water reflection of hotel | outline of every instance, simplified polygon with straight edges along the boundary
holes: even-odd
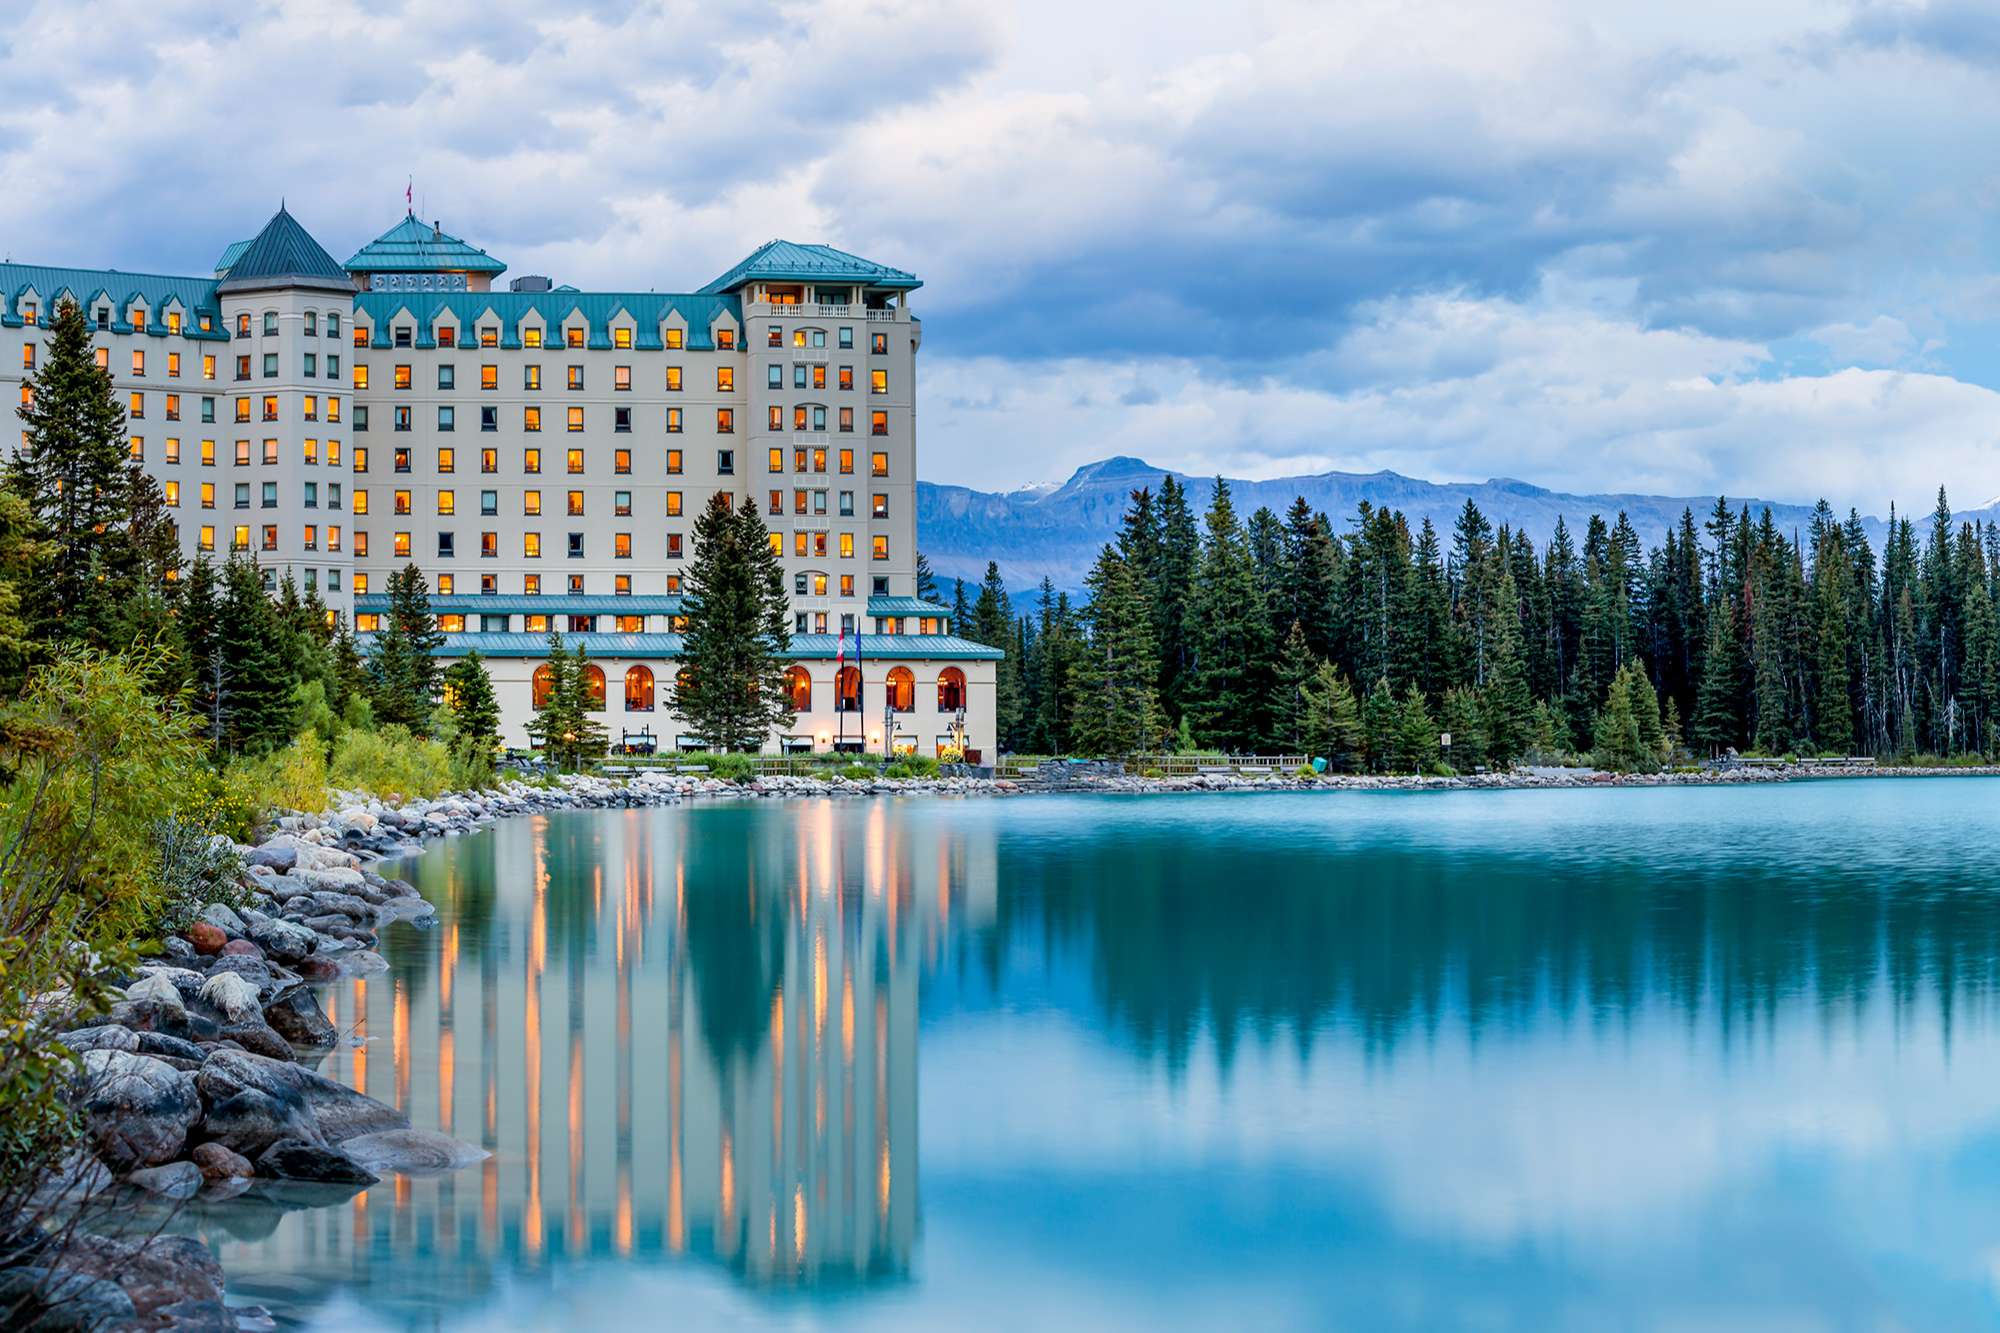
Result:
[[[453,1176],[389,1179],[340,1207],[293,1214],[267,1239],[231,1248],[230,1271],[337,1281],[368,1269],[374,1295],[399,1304],[480,1297],[497,1271],[610,1258],[709,1258],[761,1287],[892,1281],[908,1274],[918,1225],[917,1130],[918,985],[953,912],[992,907],[991,849],[967,871],[965,846],[935,825],[888,820],[882,807],[795,806],[785,821],[708,811],[704,838],[690,845],[682,818],[650,815],[522,821],[432,851],[421,886],[452,922],[426,938],[403,933],[385,942],[394,971],[332,986],[325,998],[336,1025],[367,1042],[335,1053],[326,1069],[430,1125],[492,1150],[492,1158]]]

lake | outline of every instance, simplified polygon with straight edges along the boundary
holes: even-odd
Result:
[[[394,1178],[339,1204],[288,1212],[220,1209],[188,1220],[219,1246],[234,1299],[266,1302],[289,1325],[317,1328],[622,1328],[672,1325],[1065,1328],[1837,1329],[1990,1326],[2000,1315],[2000,903],[1991,866],[2000,827],[2000,780],[1934,777],[1701,789],[732,802],[520,819],[438,845],[401,869],[439,909],[439,926],[386,932],[391,972],[326,988],[330,1016],[353,1038],[323,1067],[411,1116],[492,1150],[486,1163],[447,1177]]]

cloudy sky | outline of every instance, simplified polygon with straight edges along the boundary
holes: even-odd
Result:
[[[1968,0],[1556,0],[1199,4],[865,0],[817,5],[275,0],[234,6],[148,1],[33,5],[0,39],[0,244],[14,259],[192,273],[263,221],[281,196],[338,258],[395,221],[412,174],[422,212],[525,271],[587,286],[691,289],[769,236],[826,241],[919,273],[923,471],[928,478],[1000,488],[1052,479],[1113,452],[1231,476],[1387,468],[1435,480],[1510,476],[1556,487],[1924,504],[1940,481],[1965,505],[2000,494],[2000,77],[2000,9]]]

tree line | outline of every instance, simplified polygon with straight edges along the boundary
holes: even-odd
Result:
[[[1943,490],[1924,524],[1893,510],[1879,551],[1854,509],[1843,520],[1822,500],[1799,532],[1721,498],[1702,521],[1689,509],[1658,545],[1645,547],[1627,516],[1591,516],[1579,540],[1562,518],[1539,550],[1527,533],[1492,524],[1469,499],[1447,534],[1364,500],[1342,530],[1304,501],[1239,517],[1227,483],[1217,478],[1206,513],[1197,521],[1184,486],[1171,477],[1133,493],[1116,540],[1100,551],[1079,604],[1045,580],[1032,609],[1017,613],[994,564],[974,593],[956,586],[957,623],[968,637],[1006,650],[998,688],[1000,747],[1020,753],[1132,754],[1171,748],[1320,754],[1339,767],[1394,771],[1588,754],[1621,769],[1724,753],[1968,757],[2000,754],[2000,525],[1955,521]]]

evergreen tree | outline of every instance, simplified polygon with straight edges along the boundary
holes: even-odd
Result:
[[[915,579],[915,594],[918,598],[935,603],[938,599],[938,591],[935,575],[925,554],[920,549],[916,556]]]
[[[459,743],[469,752],[490,758],[500,747],[500,710],[490,677],[479,654],[474,651],[452,663],[443,674],[444,699],[454,716]]]
[[[1304,740],[1307,753],[1327,758],[1329,768],[1338,772],[1352,772],[1362,767],[1365,761],[1361,716],[1351,687],[1332,662],[1321,662],[1306,689]]]
[[[1189,702],[1194,731],[1202,743],[1235,750],[1254,748],[1265,738],[1270,694],[1271,634],[1255,563],[1244,531],[1237,521],[1227,483],[1218,477],[1206,520],[1207,534],[1191,607],[1195,635],[1194,692]]]
[[[422,571],[413,563],[391,574],[386,588],[391,602],[368,655],[369,693],[375,718],[381,723],[401,725],[417,736],[428,736],[439,680],[439,667],[435,656],[444,643],[430,605],[430,588]]]
[[[1114,546],[1104,546],[1088,580],[1090,596],[1084,621],[1089,635],[1076,656],[1071,673],[1076,703],[1071,721],[1072,747],[1082,753],[1112,755],[1148,751],[1157,728],[1155,689],[1159,668],[1152,636],[1152,616],[1142,584],[1127,561]]]
[[[215,642],[211,650],[211,671],[216,683],[214,713],[217,744],[230,752],[261,753],[286,745],[293,735],[295,715],[293,692],[297,677],[287,670],[282,651],[282,627],[275,607],[264,591],[259,570],[248,556],[233,555],[224,567],[216,610]]]
[[[1398,717],[1398,751],[1401,765],[1413,773],[1422,773],[1435,767],[1439,761],[1440,732],[1421,692],[1412,682],[1406,689]]]
[[[1016,624],[1009,595],[996,563],[990,561],[972,610],[968,637],[982,644],[1004,650],[1008,655],[996,666],[996,731],[1002,750],[1020,752],[1023,738],[1023,646],[1020,628]]]
[[[1480,691],[1478,716],[1482,725],[1482,741],[1488,757],[1495,765],[1510,766],[1529,746],[1533,703],[1520,641],[1520,620],[1514,609],[1517,596],[1512,569],[1503,569],[1494,588],[1487,655],[1488,669],[1484,689]]]
[[[1485,762],[1487,756],[1483,727],[1483,706],[1475,690],[1465,685],[1455,685],[1446,690],[1440,702],[1439,730],[1451,736],[1451,745],[1444,757],[1451,766],[1461,772],[1470,771]]]
[[[670,689],[670,706],[712,750],[756,751],[774,731],[789,731],[796,716],[785,680],[786,658],[790,648],[789,605],[785,592],[783,568],[753,501],[746,499],[740,509],[731,509],[728,494],[713,496],[694,526],[694,554],[683,582],[684,629],[681,667]]]
[[[1362,703],[1360,713],[1363,749],[1367,768],[1377,772],[1389,772],[1396,767],[1402,752],[1402,712],[1385,677],[1379,677]]]
[[[1177,724],[1187,716],[1186,697],[1194,687],[1195,624],[1191,621],[1191,605],[1202,557],[1200,535],[1183,487],[1170,473],[1162,479],[1159,501],[1159,547],[1149,594],[1153,606],[1156,642],[1161,656],[1160,702],[1167,716]]]
[[[1321,663],[1308,644],[1302,624],[1295,620],[1289,627],[1278,653],[1276,666],[1278,695],[1277,704],[1273,712],[1276,729],[1274,739],[1279,746],[1291,752],[1306,752],[1311,689]]]

